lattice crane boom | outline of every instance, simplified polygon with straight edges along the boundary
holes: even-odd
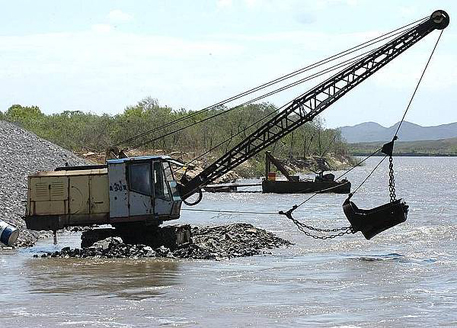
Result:
[[[371,52],[356,62],[326,80],[296,99],[288,106],[246,138],[189,181],[182,180],[178,188],[182,198],[186,199],[198,191],[200,187],[212,182],[307,122],[311,120],[345,95],[351,90],[434,30],[441,30],[447,27],[449,23],[449,16],[444,10],[437,10],[426,20],[411,28],[407,31],[379,48]]]

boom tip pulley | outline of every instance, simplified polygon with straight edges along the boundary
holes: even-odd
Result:
[[[442,10],[437,10],[433,12],[430,18],[432,22],[436,25],[436,29],[441,30],[445,28],[449,25],[450,21],[450,18],[446,11]]]

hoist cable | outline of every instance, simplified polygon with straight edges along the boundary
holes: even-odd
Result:
[[[300,204],[293,206],[288,212],[280,212],[280,214],[284,214],[289,219],[296,225],[298,229],[306,235],[316,239],[327,239],[341,236],[345,234],[354,233],[354,230],[350,227],[338,228],[342,231],[340,233],[328,236],[319,236],[313,235],[304,229],[317,231],[322,230],[330,230],[328,229],[318,229],[304,224],[292,217],[292,212],[297,208],[315,196],[317,192],[310,197]],[[387,157],[389,156],[389,177],[390,175],[389,182],[390,200],[391,202],[395,201],[395,184],[393,174],[392,154],[390,152],[390,155],[386,154],[352,193],[348,197],[352,197],[373,174]],[[414,98],[431,60],[443,33],[443,29],[438,37],[417,84],[396,130],[393,138],[392,143],[398,138],[398,133]],[[363,160],[367,159],[380,151],[382,149],[379,149]],[[330,231],[336,231],[336,229]]]
[[[423,78],[436,49],[439,42],[444,31],[445,30],[441,30],[433,49],[423,70],[419,80],[411,97],[401,120],[397,128],[395,133],[394,138],[397,137],[399,131],[408,111],[413,100],[415,96],[421,82]]]
[[[354,195],[360,188],[372,175],[375,171],[387,157],[387,155],[385,155],[381,160],[373,169],[368,175],[359,185],[351,194]]]
[[[418,89],[434,54],[442,35],[445,30],[442,30],[437,39],[430,55],[420,77],[412,95],[410,99],[402,117],[399,123],[391,142],[391,146],[387,148],[389,151],[384,152],[389,155],[389,188],[390,202],[392,203],[396,201],[396,196],[395,179],[393,165],[393,154],[392,154],[394,143],[398,138],[398,134],[403,122],[415,96]]]
[[[431,60],[439,42],[441,37],[444,30],[442,30],[439,35],[430,55],[424,68],[421,75],[419,80],[410,99],[406,109],[397,128],[392,141],[396,141],[398,133],[404,120],[417,91]],[[389,166],[389,187],[391,202],[395,200],[395,185],[393,173],[392,155],[388,155],[386,154],[381,161],[377,164],[366,178],[362,182],[351,194],[355,194],[362,185],[366,182],[385,159],[389,156],[390,165]]]
[[[432,57],[436,49],[441,37],[444,30],[442,30],[438,37],[433,49],[429,57],[425,67],[418,82],[405,111],[398,127],[395,133],[394,138],[396,137],[408,111],[416,93],[424,75],[426,70],[428,67]],[[344,175],[348,173],[365,161],[369,158],[373,156],[381,150],[381,147],[368,156],[361,162],[354,166],[352,168],[341,175],[337,179],[341,178]],[[385,156],[381,161],[369,175],[357,188],[353,193],[354,194],[366,181],[373,173],[374,171],[387,156]],[[319,193],[317,192],[297,206],[298,207],[302,205]]]
[[[378,149],[369,155],[365,157],[365,158],[354,165],[336,178],[335,180],[337,180],[341,178],[362,164],[367,160],[378,153],[381,149],[380,147],[379,149]],[[317,195],[325,191],[326,191],[326,189],[322,189],[317,191],[310,196],[299,204],[294,206],[296,208],[295,209],[301,206],[313,198]]]
[[[367,47],[399,34],[403,33],[403,30],[414,24],[422,21],[427,18],[424,18],[408,24],[384,34],[343,51],[319,61],[305,67],[282,76],[256,87],[243,92],[197,111],[183,117],[171,121],[161,126],[148,130],[129,138],[115,144],[117,146],[129,142],[152,132],[165,129],[165,128],[193,117],[202,113],[218,107],[232,101],[253,93],[300,74],[343,57]]]
[[[278,213],[284,215],[296,225],[298,229],[306,235],[315,239],[323,240],[336,238],[348,234],[352,234],[355,232],[351,226],[338,228],[328,229],[317,228],[312,226],[307,225],[299,221],[292,216],[292,212],[296,210],[300,206],[307,202],[318,194],[327,191],[325,189],[318,191],[313,194],[301,203],[298,205],[294,205],[292,208],[285,212],[283,210]],[[378,149],[341,175],[335,180],[338,180],[344,175],[351,171],[356,167],[360,165],[369,158],[373,156],[382,149]],[[385,156],[376,166],[359,186],[349,195],[353,195],[368,179],[385,159],[388,156]],[[320,233],[329,233],[334,232],[334,234],[328,235],[314,235],[307,230],[314,231]]]

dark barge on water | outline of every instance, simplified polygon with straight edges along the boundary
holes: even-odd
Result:
[[[315,179],[300,180],[299,176],[291,176],[281,163],[274,157],[272,156],[270,152],[266,152],[266,172],[265,177],[262,182],[262,193],[311,193],[315,192],[330,193],[337,193],[346,194],[350,193],[351,184],[346,178],[339,181],[335,181],[335,176],[332,174],[323,174],[323,172],[316,175]],[[272,163],[288,180],[276,180],[276,174],[269,170]]]

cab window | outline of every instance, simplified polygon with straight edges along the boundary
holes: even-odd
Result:
[[[163,169],[162,164],[161,162],[154,162],[154,193],[157,198],[167,199],[167,200],[171,198],[169,193],[168,186],[166,179],[165,173]]]
[[[150,163],[134,163],[129,166],[129,189],[132,191],[148,195],[152,195],[151,172],[151,167]]]
[[[163,162],[163,165],[165,173],[166,179],[168,182],[173,181],[174,181],[174,178],[172,170],[169,162]]]

